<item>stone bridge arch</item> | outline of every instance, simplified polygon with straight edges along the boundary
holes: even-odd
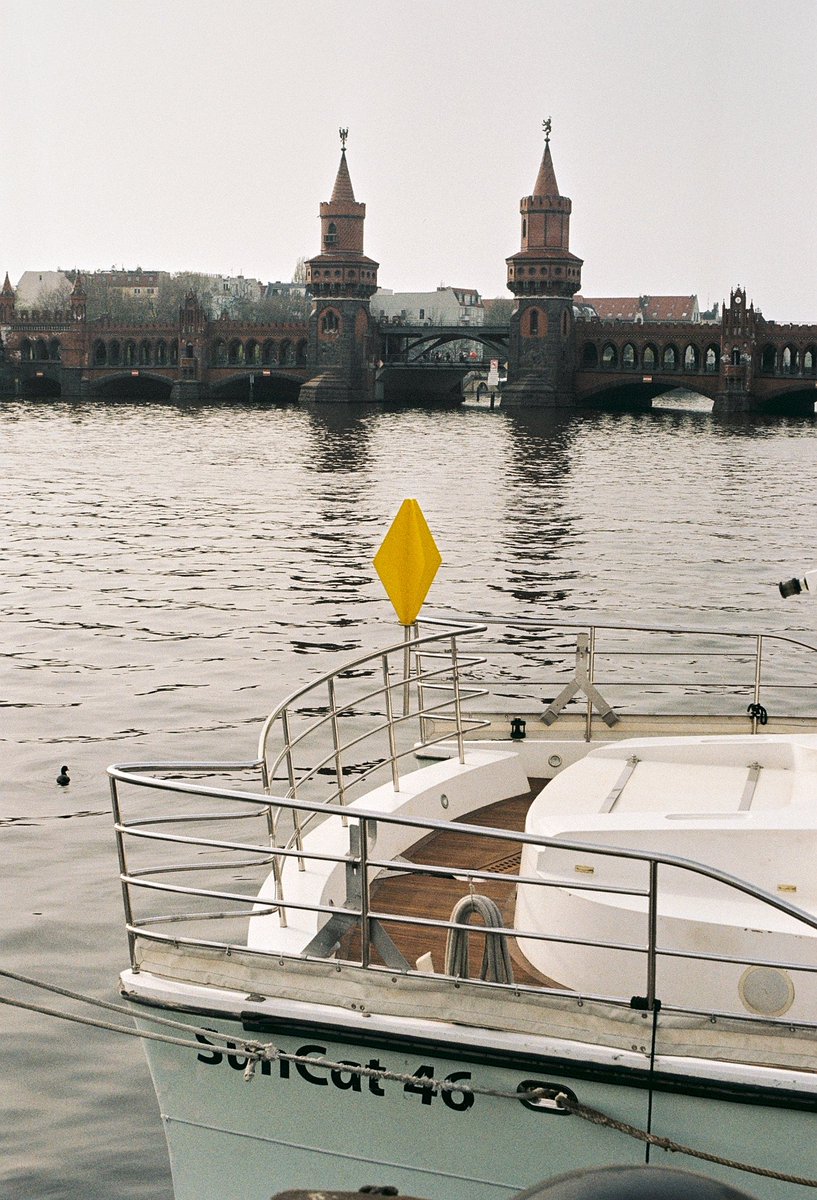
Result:
[[[99,399],[149,400],[166,400],[170,398],[174,380],[158,373],[140,369],[114,372],[96,377],[89,382],[87,394],[90,398]]]

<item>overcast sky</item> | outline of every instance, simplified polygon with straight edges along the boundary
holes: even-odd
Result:
[[[367,204],[365,251],[380,262],[380,284],[397,290],[430,290],[442,283],[475,287],[485,296],[505,295],[505,258],[519,248],[519,198],[532,190],[542,151],[541,120],[553,118],[552,150],[560,191],[572,198],[571,250],[584,259],[583,293],[590,296],[697,293],[703,308],[740,282],[768,319],[817,322],[817,67],[817,3],[808,0],[337,0],[0,0],[0,50],[3,105],[0,120],[0,282],[6,269],[14,283],[26,269],[135,267],[237,273],[269,280],[290,278],[297,259],[319,251],[318,204],[330,196],[339,158],[338,126],[349,127],[348,160],[356,197]]]

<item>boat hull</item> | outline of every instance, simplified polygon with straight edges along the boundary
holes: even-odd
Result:
[[[201,1052],[152,1041],[144,1042],[168,1140],[176,1200],[263,1200],[288,1189],[355,1191],[365,1186],[394,1186],[402,1194],[438,1200],[494,1200],[513,1195],[547,1178],[582,1167],[667,1162],[722,1179],[762,1200],[792,1200],[803,1188],[651,1148],[610,1126],[593,1125],[579,1117],[524,1103],[514,1095],[534,1085],[567,1089],[581,1103],[619,1121],[653,1132],[708,1153],[792,1174],[817,1176],[817,1098],[705,1078],[654,1076],[622,1066],[620,1053],[569,1060],[508,1049],[487,1030],[480,1045],[379,1030],[375,1015],[366,1034],[313,1022],[265,1017],[259,1022],[174,1012],[175,1016],[242,1042],[248,1037],[296,1058],[319,1058],[346,1065],[343,1071],[285,1059],[257,1064],[252,1080],[244,1080],[247,1061],[238,1049],[211,1043],[200,1033]],[[360,1075],[355,1067],[438,1080],[466,1081],[504,1095],[449,1093],[414,1083]],[[146,1028],[144,1008],[136,1004],[137,1024]]]

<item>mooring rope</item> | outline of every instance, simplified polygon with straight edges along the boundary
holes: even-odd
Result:
[[[188,1037],[179,1037],[153,1030],[141,1030],[1,995],[0,1004],[127,1036],[179,1046],[202,1052],[202,1041],[194,1040],[198,1034],[209,1044],[220,1043],[248,1060],[242,1074],[245,1083],[253,1080],[258,1062],[282,1062],[356,1075],[364,1078],[394,1082],[429,1091],[452,1092],[529,1102],[547,1099],[563,1112],[594,1124],[612,1129],[659,1149],[688,1156],[739,1171],[811,1188],[817,1188],[817,1179],[772,1170],[696,1149],[609,1116],[602,1111],[580,1103],[565,1092],[554,1092],[540,1088],[512,1091],[491,1088],[463,1080],[440,1079],[332,1060],[328,1058],[286,1052],[271,1043],[264,1043],[156,1015],[148,1011],[140,1014],[142,1020],[166,1028],[183,1031]],[[107,1001],[0,968],[0,976],[98,1008],[133,1018],[133,1011],[126,1006]]]
[[[682,1154],[744,1172],[813,1188],[817,1187],[817,1178],[804,1177],[756,1166],[703,1151],[676,1142],[669,1138],[653,1134],[637,1127],[610,1117],[599,1110],[584,1105],[573,1099],[565,1093],[559,1093],[554,1097],[555,1103],[569,1113],[594,1124],[614,1129],[649,1145],[668,1151]]]

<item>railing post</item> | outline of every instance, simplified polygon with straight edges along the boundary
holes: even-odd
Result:
[[[338,721],[338,715],[335,682],[334,676],[330,676],[327,682],[330,712],[338,801],[341,806],[345,805],[345,786],[343,778],[343,772],[341,754],[341,742]],[[343,826],[348,825],[348,820],[345,814],[341,817]]]
[[[588,681],[592,685],[594,681],[594,666],[595,644],[596,631],[595,626],[591,626],[589,636],[588,663]],[[592,690],[588,688],[585,722],[585,741],[591,742],[593,710]]]
[[[289,787],[289,795],[291,799],[297,799],[297,785],[291,747],[291,740],[288,709],[284,708],[281,713],[282,727],[285,749],[285,754]],[[295,842],[296,848],[300,853],[303,849],[300,814],[297,810],[292,809]],[[305,862],[303,856],[298,856],[298,870],[305,871]]]
[[[758,725],[758,716],[760,703],[761,685],[762,660],[763,638],[763,634],[756,634],[756,651],[755,672],[754,691],[752,711],[752,734],[757,733]]]
[[[360,897],[361,941],[361,965],[367,968],[370,964],[370,936],[369,919],[370,905],[368,867],[368,818],[361,818],[359,822],[359,851]]]
[[[462,723],[462,717],[459,672],[458,666],[456,636],[452,636],[450,640],[451,649],[450,653],[451,657],[453,693],[454,701],[455,723],[457,738],[458,755],[460,764],[465,764],[464,741]]]
[[[658,863],[654,860],[650,860],[649,869],[648,931],[647,985],[646,994],[647,1010],[653,1012],[655,1007],[656,975],[657,918],[658,904]]]
[[[277,822],[272,804],[267,804],[266,809],[267,828],[271,847],[275,849],[277,845]],[[274,854],[272,860],[273,875],[275,886],[276,899],[283,902],[282,874],[279,856]],[[261,762],[262,785],[265,795],[270,796],[270,783],[266,757]],[[278,905],[279,921],[282,928],[287,926],[286,914],[282,904]]]
[[[399,792],[399,774],[397,764],[397,749],[395,736],[393,706],[391,693],[388,654],[382,654],[382,663],[389,749],[393,787],[395,792]]]
[[[420,741],[424,746],[428,737],[428,719],[425,714],[425,692],[423,678],[423,668],[420,650],[415,645],[414,656],[416,679],[417,697],[419,724]],[[417,640],[420,636],[419,622],[415,622],[413,628],[413,635]]]
[[[117,852],[120,872],[120,880],[123,898],[123,904],[127,929],[130,962],[133,970],[138,971],[139,969],[135,961],[135,951],[136,937],[133,931],[133,915],[130,900],[129,888],[126,880],[128,875],[123,833],[121,827],[121,815],[115,778],[110,777],[110,785],[112,812],[116,833]]]

